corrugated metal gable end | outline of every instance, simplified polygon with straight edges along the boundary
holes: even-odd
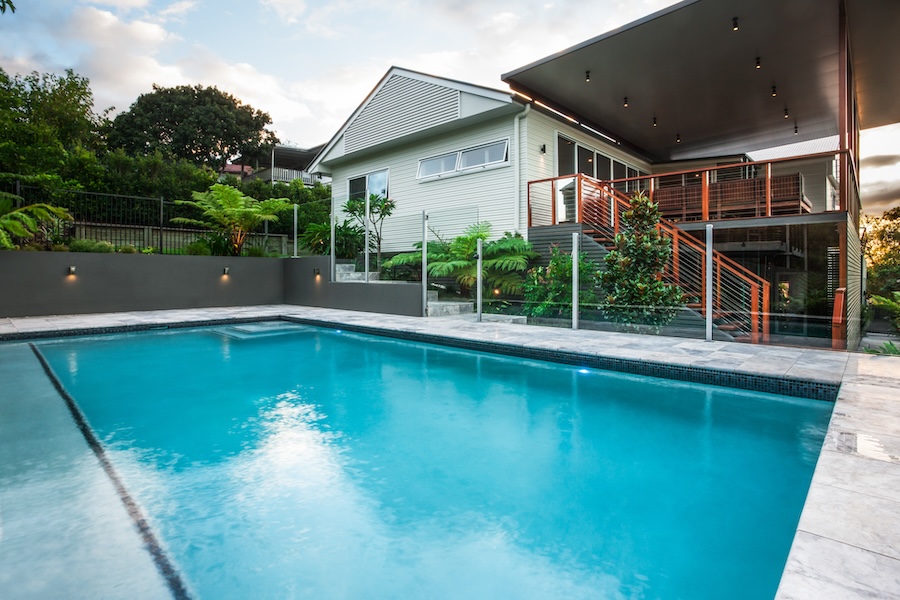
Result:
[[[365,108],[347,129],[345,135],[345,150],[349,153],[449,122],[459,117],[459,91],[454,89],[394,74],[376,94]]]

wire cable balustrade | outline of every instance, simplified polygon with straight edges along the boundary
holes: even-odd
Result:
[[[529,182],[529,199],[539,201],[529,205],[529,222],[534,224],[534,216],[540,215],[540,224],[556,224],[562,222],[576,222],[582,225],[583,232],[608,249],[614,247],[616,234],[620,233],[623,213],[630,208],[630,197],[608,184],[581,174]],[[767,342],[769,334],[769,320],[768,316],[770,283],[717,251],[713,251],[713,319],[718,329],[738,338],[746,335],[752,343]],[[706,248],[693,237],[680,229],[674,223],[662,217],[658,226],[663,237],[671,240],[672,252],[662,277],[666,282],[680,286],[684,292],[685,305],[706,317]],[[544,221],[548,214],[552,223]]]

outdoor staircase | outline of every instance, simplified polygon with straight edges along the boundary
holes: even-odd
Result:
[[[528,239],[535,251],[540,252],[540,256],[533,264],[545,267],[549,265],[550,255],[546,250],[553,246],[558,247],[560,251],[571,254],[572,246],[572,233],[581,232],[580,248],[587,258],[596,263],[601,270],[605,270],[605,257],[608,253],[607,247],[598,243],[593,237],[586,235],[581,224],[575,223],[565,223],[553,226],[533,227],[528,230]]]
[[[713,249],[713,321],[715,329],[728,335],[735,341],[745,341],[756,343],[767,341],[769,330],[768,314],[770,286],[769,282]],[[705,321],[706,248],[700,241],[683,231],[673,222],[661,217],[658,228],[662,236],[671,240],[672,254],[662,276],[666,282],[679,286],[683,290],[686,307]],[[581,195],[581,226],[583,232],[608,251],[614,247],[615,236],[619,231],[622,213],[630,208],[630,198],[609,185],[585,176],[579,176]]]

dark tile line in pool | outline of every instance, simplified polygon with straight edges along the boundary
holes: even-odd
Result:
[[[724,371],[708,367],[695,367],[587,354],[568,351],[526,347],[495,342],[444,337],[432,334],[392,330],[294,317],[281,317],[287,321],[355,332],[466,349],[559,363],[703,384],[708,384],[797,397],[835,402],[840,384],[765,375]]]
[[[156,323],[145,323],[100,327],[88,327],[59,330],[49,330],[0,334],[0,342],[24,341],[68,337],[86,336],[151,331],[200,327],[211,327],[236,324],[283,320],[278,317],[264,316],[257,317],[241,317],[214,319],[199,321],[182,321],[162,324]]]
[[[190,596],[178,572],[168,558],[139,507],[129,493],[121,479],[77,404],[56,376],[46,359],[34,344],[29,344],[47,376],[64,401],[86,442],[97,458],[113,485],[126,510],[139,532],[158,570],[164,579],[175,600],[188,600]]]

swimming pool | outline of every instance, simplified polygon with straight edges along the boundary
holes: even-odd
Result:
[[[80,407],[191,593],[200,597],[296,596],[301,597],[632,597],[665,598],[773,597],[832,408],[827,403],[596,371],[302,326],[260,324],[40,343],[40,350]]]

